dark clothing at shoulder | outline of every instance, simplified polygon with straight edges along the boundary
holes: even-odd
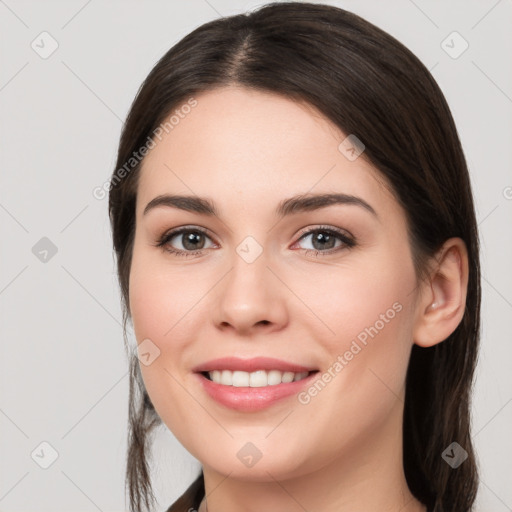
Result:
[[[190,512],[197,511],[202,500],[205,494],[204,483],[204,476],[202,470],[200,474],[197,478],[177,500],[168,508],[166,512]]]

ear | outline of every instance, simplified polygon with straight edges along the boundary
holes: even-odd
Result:
[[[422,292],[417,304],[413,338],[414,343],[422,347],[430,347],[445,340],[457,327],[461,321],[465,311],[468,277],[468,259],[466,246],[463,240],[459,238],[451,238],[445,242],[440,250],[436,253],[433,266],[427,282],[422,284]]]

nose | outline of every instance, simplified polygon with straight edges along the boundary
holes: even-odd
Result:
[[[232,268],[216,288],[214,312],[214,322],[217,328],[225,332],[232,331],[240,335],[249,335],[261,332],[272,332],[283,328],[288,321],[288,314],[285,304],[285,287],[275,274],[275,270],[269,268],[269,262],[264,250],[261,255],[254,261],[249,263],[236,253],[232,260]]]

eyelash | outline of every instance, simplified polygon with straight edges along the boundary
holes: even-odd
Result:
[[[342,241],[343,245],[336,248],[325,251],[320,251],[313,249],[301,249],[308,255],[313,252],[315,257],[329,255],[347,248],[352,248],[356,246],[356,239],[335,228],[324,226],[320,226],[302,233],[296,243],[308,236],[319,232],[333,235]],[[182,227],[163,234],[154,246],[162,248],[166,252],[182,257],[188,257],[202,254],[205,249],[193,251],[184,251],[172,248],[166,247],[171,239],[178,235],[186,233],[197,233],[202,234],[210,238],[205,230],[200,228]]]

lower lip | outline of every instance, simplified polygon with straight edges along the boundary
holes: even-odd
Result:
[[[238,387],[219,384],[210,380],[200,373],[196,373],[204,389],[208,395],[219,403],[232,409],[245,412],[250,412],[262,410],[285,398],[298,393],[301,389],[310,384],[311,380],[316,376],[318,372],[314,372],[301,380],[269,386],[259,387]]]

